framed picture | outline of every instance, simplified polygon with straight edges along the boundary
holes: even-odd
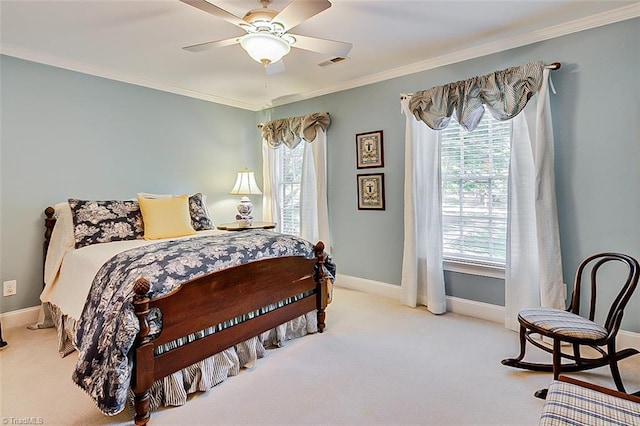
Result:
[[[357,175],[358,207],[359,210],[385,210],[384,183],[384,173],[378,173],[376,174],[361,174]]]
[[[383,150],[383,131],[381,130],[356,135],[356,145],[357,169],[379,167],[384,167]]]

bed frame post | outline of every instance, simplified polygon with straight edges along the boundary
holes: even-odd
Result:
[[[135,417],[135,425],[146,425],[150,417],[150,390],[153,384],[154,378],[154,364],[152,339],[149,335],[150,328],[147,319],[147,315],[149,312],[149,304],[150,300],[147,294],[150,288],[149,282],[143,278],[138,278],[134,285],[134,292],[135,294],[133,303],[136,317],[138,317],[140,328],[135,346],[135,352],[134,367],[131,387],[134,393]]]
[[[43,246],[43,258],[42,262],[43,270],[43,287],[44,285],[44,268],[46,260],[48,249],[49,244],[51,239],[52,232],[56,222],[55,213],[55,209],[50,206],[44,210],[45,218],[45,230]]]
[[[325,320],[326,318],[326,314],[325,310],[327,306],[328,298],[328,288],[325,282],[324,273],[324,251],[325,247],[323,242],[319,241],[313,248],[315,256],[317,260],[317,267],[316,287],[318,290],[316,295],[317,313],[317,322],[318,330],[321,334],[326,326]]]

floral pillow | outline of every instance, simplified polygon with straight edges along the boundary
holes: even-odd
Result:
[[[122,201],[118,200],[100,201],[69,199],[68,202],[72,212],[74,226],[75,248],[80,248],[88,245],[115,241],[139,239],[144,236],[144,229],[140,207],[137,201],[130,200]]]
[[[189,197],[189,208],[191,217],[191,221],[193,228],[197,231],[205,230],[209,230],[214,228],[212,220],[210,218],[206,205],[204,197],[202,193],[197,193]]]

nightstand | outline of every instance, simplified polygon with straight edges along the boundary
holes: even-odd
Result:
[[[253,221],[250,225],[236,222],[226,223],[221,224],[217,225],[217,229],[222,230],[235,231],[239,231],[251,229],[273,229],[276,227],[276,223],[271,222]]]

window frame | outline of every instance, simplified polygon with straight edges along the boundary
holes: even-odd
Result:
[[[443,258],[443,269],[446,271],[466,274],[470,275],[481,276],[500,279],[505,279],[505,274],[506,266],[496,264],[480,263],[475,263],[467,262],[457,259]]]
[[[301,231],[300,195],[302,187],[302,164],[304,160],[304,143],[300,142],[296,147],[292,149],[286,146],[281,147],[276,158],[279,172],[278,186],[277,190],[280,201],[280,210],[278,219],[280,232],[293,235],[299,236]],[[297,186],[298,199],[297,202],[297,209],[294,209],[293,215],[297,215],[297,234],[288,232],[288,224],[285,224],[284,218],[289,206],[285,202],[285,187],[291,187],[291,194],[296,192],[295,186]],[[287,163],[287,159],[292,159],[294,153],[296,154],[292,161],[299,165],[299,170],[291,172],[300,179],[297,180],[285,181]],[[295,223],[292,227],[296,227]]]
[[[472,170],[472,174],[461,172],[458,176],[454,176],[448,179],[444,177],[445,163],[443,155],[444,148],[441,148],[440,166],[441,170],[441,191],[443,199],[441,206],[441,212],[443,219],[442,227],[443,239],[443,269],[447,271],[504,279],[505,275],[506,261],[506,256],[504,262],[499,259],[472,259],[473,255],[465,256],[457,256],[452,253],[445,253],[445,220],[444,186],[446,182],[466,181],[497,180],[504,176],[506,191],[508,196],[509,171],[507,162],[506,176],[498,172],[494,166],[489,173],[477,174]],[[503,132],[508,131],[508,148],[507,155],[510,156],[511,142],[513,137],[511,120],[507,121],[509,128],[505,129],[502,121],[495,120],[487,111],[482,120],[490,120],[490,123],[497,122],[503,128],[497,131]],[[508,217],[508,210],[503,218],[490,213],[494,207],[490,205],[488,209],[490,214],[484,216],[488,221],[487,230],[494,230],[490,224],[493,220],[498,219],[505,222],[505,246],[506,244],[506,229]],[[454,125],[456,129],[449,129],[449,133],[453,130],[458,134],[462,134],[465,129],[461,129],[454,116],[449,126]],[[491,124],[487,123],[486,128],[489,137],[495,132]],[[463,202],[458,198],[459,203],[452,205],[460,207],[460,211],[464,210]],[[440,132],[440,143],[443,144],[444,133]],[[453,217],[466,218],[462,213]],[[494,233],[490,232],[488,242]],[[460,150],[465,151],[464,144]],[[448,211],[448,216],[452,215]],[[492,142],[496,139],[491,138]],[[482,139],[486,141],[487,137]]]

